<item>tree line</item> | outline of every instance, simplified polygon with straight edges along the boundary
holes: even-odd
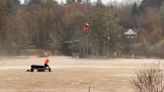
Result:
[[[101,1],[102,0],[98,0],[94,5],[90,0],[66,0],[66,3],[59,3],[53,0],[25,0],[24,4],[21,4],[19,0],[0,0],[0,55],[19,55],[23,49],[39,49],[51,51],[53,54],[60,53],[67,55],[71,55],[71,53],[80,53],[81,57],[94,56],[109,56],[116,52],[121,55],[124,55],[134,53],[140,55],[153,55],[162,56],[163,52],[162,50],[164,43],[163,37],[164,31],[163,33],[164,26],[163,28],[164,17],[163,19],[164,9],[163,0],[143,0],[140,4],[136,3],[124,5],[118,4],[120,5],[103,5]],[[125,29],[136,29],[138,34],[135,39],[129,39],[124,35]],[[86,21],[89,25],[89,32],[83,32],[83,28]]]

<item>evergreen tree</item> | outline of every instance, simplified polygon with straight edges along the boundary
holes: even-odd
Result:
[[[134,3],[132,9],[132,14],[134,15],[138,15],[138,8],[137,3]]]
[[[134,3],[132,9],[132,15],[134,22],[134,27],[137,27],[137,20],[139,16],[139,13],[137,3]]]
[[[96,6],[100,6],[99,7],[103,6],[102,1],[103,0],[97,0]]]
[[[29,5],[36,4],[41,4],[45,2],[47,0],[25,0],[25,4],[31,4]]]
[[[66,0],[66,3],[69,5],[75,3],[75,0]]]
[[[141,3],[140,7],[142,11],[145,7],[152,7],[152,6],[160,8],[161,4],[162,4],[163,0],[143,0]]]
[[[91,21],[90,32],[88,36],[89,38],[89,42],[91,46],[92,50],[90,51],[94,51],[91,53],[96,53],[96,52],[100,55],[105,55],[103,54],[109,51],[109,47],[116,50],[120,41],[122,33],[121,32],[121,27],[120,27],[116,18],[112,12],[100,10],[93,16],[92,15]]]
[[[8,14],[7,11],[7,7],[6,0],[0,0],[0,51],[1,49],[0,53],[2,53],[3,50],[8,48],[5,48],[5,41],[7,36],[6,33],[7,33],[6,30],[6,25],[7,23],[6,22]]]
[[[89,6],[93,5],[92,4],[90,0],[86,0],[84,1],[85,5]]]
[[[0,31],[3,31],[5,27],[4,26],[5,26],[6,18],[7,18],[7,5],[5,0],[0,0]],[[1,32],[0,32],[1,33]],[[0,34],[1,35],[1,34]],[[2,35],[3,36],[3,35]]]
[[[19,5],[20,5],[20,1],[18,0],[6,0],[8,10],[10,11],[8,12],[14,12]]]
[[[105,8],[105,5],[103,5],[102,0],[97,0],[96,4],[96,8],[101,8],[99,9]]]

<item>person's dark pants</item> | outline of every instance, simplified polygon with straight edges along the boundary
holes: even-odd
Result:
[[[48,64],[44,64],[45,67],[49,67],[49,65]]]

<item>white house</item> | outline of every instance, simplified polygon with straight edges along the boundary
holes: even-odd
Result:
[[[129,31],[124,32],[124,35],[128,37],[126,38],[136,38],[137,36],[137,32],[136,32],[131,29],[127,30]]]

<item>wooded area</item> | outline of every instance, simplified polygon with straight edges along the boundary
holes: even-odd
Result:
[[[67,0],[66,3],[58,3],[52,0],[25,0],[24,4],[21,4],[19,0],[0,0],[0,55],[20,55],[22,50],[29,49],[36,49],[47,50],[54,54],[58,53],[66,55],[70,55],[73,53],[80,53],[81,57],[94,56],[109,56],[114,54],[112,53],[117,51],[118,55],[126,55],[134,53],[137,55],[150,56],[157,56],[164,57],[164,50],[163,52],[164,44],[164,6],[163,0],[142,0],[141,4],[135,3],[124,5],[121,4],[117,5],[112,4],[108,5],[103,5],[101,1],[102,0],[98,0],[94,5],[90,0],[81,1],[83,0]],[[131,39],[124,35],[124,32],[128,29],[136,30],[138,36]],[[89,32],[83,32],[83,28],[86,21],[89,25]]]

